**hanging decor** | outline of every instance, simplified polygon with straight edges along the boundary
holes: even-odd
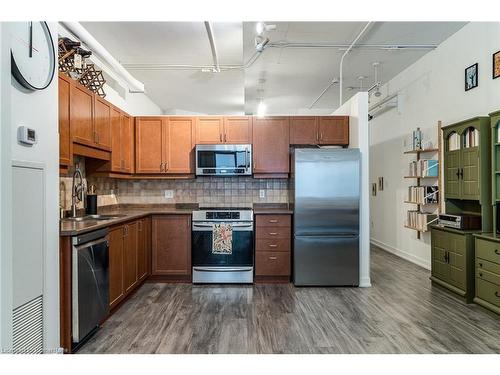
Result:
[[[88,89],[103,98],[106,96],[103,87],[106,81],[101,70],[96,69],[94,64],[87,62],[87,59],[93,52],[81,48],[81,43],[77,41],[74,41],[69,38],[59,38],[58,47],[58,57],[59,71],[64,73],[81,84]]]
[[[500,77],[500,51],[499,51],[495,53],[493,55],[493,79]]]
[[[475,63],[465,69],[465,91],[467,91],[474,88],[478,86],[478,63]]]

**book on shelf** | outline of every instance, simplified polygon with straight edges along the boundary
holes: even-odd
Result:
[[[466,130],[464,134],[463,141],[464,148],[477,147],[479,144],[479,130],[474,128],[470,128]]]
[[[410,186],[408,192],[408,201],[413,203],[424,204],[439,203],[439,197],[438,186]]]
[[[407,226],[420,231],[427,231],[430,224],[437,220],[437,214],[425,213],[419,211],[413,210],[407,212]]]
[[[439,167],[438,160],[432,159],[421,159],[423,160],[413,161],[409,163],[409,176],[416,177],[438,177]]]

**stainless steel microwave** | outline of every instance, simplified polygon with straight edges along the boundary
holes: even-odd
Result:
[[[196,176],[231,176],[252,175],[252,146],[249,144],[235,144],[231,145],[223,144],[214,144],[210,145],[196,145]]]

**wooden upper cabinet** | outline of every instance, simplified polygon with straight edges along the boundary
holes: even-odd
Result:
[[[126,114],[127,113],[122,112],[120,117],[121,121],[121,145],[122,161],[123,165],[121,170],[126,173],[134,173],[134,151],[133,118]]]
[[[59,90],[58,94],[59,98],[58,104],[59,114],[58,118],[59,120],[59,149],[60,151],[59,164],[68,166],[72,164],[72,160],[71,149],[72,143],[70,135],[70,91],[71,83],[70,78],[62,74],[59,74]]]
[[[72,141],[92,146],[94,145],[93,109],[93,93],[82,86],[76,84],[70,85],[70,122]]]
[[[110,230],[109,233],[109,307],[112,308],[118,304],[124,295],[123,277],[124,245],[124,227],[120,226]]]
[[[163,133],[164,155],[163,160],[165,164],[165,169],[166,173],[175,174],[193,173],[194,146],[193,131],[195,124],[195,118],[189,117],[170,117],[166,119],[167,124]]]
[[[349,143],[349,116],[319,116],[319,144],[324,145],[338,145],[347,146]]]
[[[163,161],[162,157],[163,143],[163,139],[162,134],[165,121],[164,117],[138,117],[136,120],[136,173],[159,173],[163,172]]]
[[[290,118],[290,145],[315,145],[319,143],[319,138],[318,117],[314,116],[295,116]]]
[[[213,116],[209,116],[205,117],[199,117],[196,126],[196,144],[214,144],[223,143],[224,121],[223,117]]]
[[[95,142],[100,148],[104,148],[111,149],[111,136],[110,113],[110,105],[108,102],[96,95],[94,95],[94,126],[95,132],[94,134]]]
[[[111,155],[111,172],[121,172],[123,164],[122,161],[121,138],[121,112],[116,108],[112,106],[110,109],[110,116],[111,138],[111,148],[112,146]]]
[[[269,117],[267,118],[253,118],[253,169],[255,174],[289,174],[289,117]]]
[[[252,118],[249,116],[232,116],[230,117],[224,117],[224,130],[223,139],[225,143],[240,144],[252,144]]]
[[[188,215],[160,215],[152,217],[152,275],[166,275],[187,276],[191,275],[191,217]]]

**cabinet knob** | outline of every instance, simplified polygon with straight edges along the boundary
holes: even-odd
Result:
[[[269,244],[268,246],[272,248],[276,248],[277,246],[277,244]]]
[[[277,233],[275,232],[270,232],[269,235],[277,235]]]
[[[277,220],[273,219],[275,220],[269,220],[269,223],[276,223],[279,221]]]
[[[220,137],[220,142],[222,142],[223,141],[221,132],[220,135],[219,139]]]
[[[480,272],[479,275],[482,279],[483,275],[482,272],[481,274]]]
[[[479,267],[481,267],[482,269],[483,265],[482,263],[481,263],[479,263]]]
[[[500,293],[497,291],[495,291],[495,296],[499,298],[500,298]]]
[[[275,256],[271,256],[270,255],[269,260],[275,260],[278,258]]]
[[[498,249],[495,249],[495,254],[500,255],[500,253]]]

